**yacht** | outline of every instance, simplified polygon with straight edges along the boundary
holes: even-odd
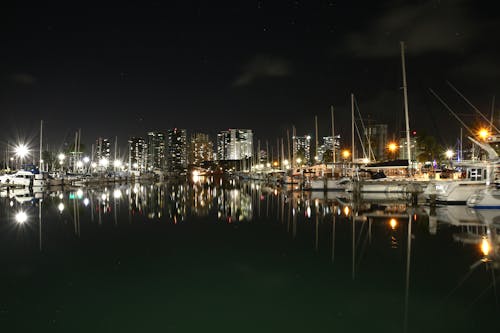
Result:
[[[44,174],[37,171],[20,170],[12,174],[8,174],[0,176],[0,183],[5,184],[16,186],[33,187],[44,187],[48,184]]]

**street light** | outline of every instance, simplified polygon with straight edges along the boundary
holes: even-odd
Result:
[[[392,155],[393,157],[394,160],[395,158],[395,153],[398,148],[397,144],[393,142],[390,142],[388,145],[388,149]]]
[[[63,168],[64,158],[65,160],[65,154],[61,153],[58,156],[58,158],[60,166],[61,172]]]
[[[350,155],[351,155],[349,150],[343,150],[342,153],[343,158],[346,160],[348,159]]]
[[[453,157],[454,153],[452,150],[448,149],[447,151],[446,149],[445,156],[449,159],[451,159]]]
[[[479,137],[483,140],[486,140],[490,135],[489,130],[485,128],[481,128],[478,132]]]
[[[29,150],[27,146],[24,144],[19,144],[19,145],[15,147],[14,151],[16,156],[20,159],[21,165],[22,165],[24,157],[25,157],[29,154]]]

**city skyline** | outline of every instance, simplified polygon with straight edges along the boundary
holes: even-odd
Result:
[[[89,144],[98,136],[126,138],[149,131],[176,127],[215,135],[220,130],[230,128],[253,128],[257,137],[271,141],[283,136],[294,124],[298,133],[312,132],[315,114],[320,120],[320,133],[327,134],[330,105],[334,106],[339,133],[349,137],[350,110],[349,93],[355,93],[361,114],[377,123],[387,123],[391,134],[404,130],[401,85],[400,39],[406,41],[410,120],[410,128],[435,134],[441,143],[452,142],[458,135],[460,125],[427,90],[433,87],[469,124],[480,125],[479,117],[445,84],[448,79],[483,112],[489,114],[493,97],[498,89],[498,46],[482,37],[497,31],[499,21],[489,4],[479,4],[473,1],[424,1],[414,4],[388,1],[366,4],[337,3],[326,1],[316,3],[251,1],[240,4],[231,2],[224,4],[170,2],[166,4],[151,2],[113,7],[85,8],[75,12],[63,7],[6,7],[9,14],[0,33],[4,51],[0,65],[0,108],[3,118],[0,127],[2,143],[21,137],[32,137],[42,118],[48,131],[47,141],[54,145],[61,144],[81,127],[83,143]]]

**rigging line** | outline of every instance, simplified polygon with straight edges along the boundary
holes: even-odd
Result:
[[[475,136],[475,133],[461,120],[458,116],[448,105],[442,98],[440,98],[430,87],[429,90],[434,97],[453,115],[460,123],[462,126],[472,134],[472,136]]]
[[[484,114],[480,112],[480,110],[475,107],[461,92],[448,81],[445,82],[458,94],[458,95],[464,99],[467,104],[471,107],[497,132],[500,132],[500,130],[495,126],[492,123]]]
[[[358,125],[355,122],[354,126],[355,125],[356,132],[362,148],[363,153],[363,157],[366,158],[366,153],[365,148],[363,144],[362,138],[360,133]]]
[[[360,112],[356,97],[354,97],[354,104],[356,109],[358,113],[362,128],[363,128],[366,140],[367,140],[369,150],[368,154],[369,156],[368,157],[370,160],[372,156],[374,161],[375,159],[375,158],[368,135],[368,131],[367,131],[365,126],[363,120],[362,116]],[[364,146],[362,142],[361,141],[362,146]]]

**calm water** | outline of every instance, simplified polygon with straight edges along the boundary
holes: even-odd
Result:
[[[240,184],[216,182],[216,184],[192,185],[184,183],[142,184],[32,194],[24,191],[2,193],[0,200],[0,328],[6,332],[330,332],[469,332],[482,328],[494,333],[500,326],[497,281],[500,277],[498,231],[500,211],[476,212],[460,206],[438,208],[410,207],[394,198],[365,198],[354,203],[348,197],[336,201],[332,195],[288,193],[251,183]]]

